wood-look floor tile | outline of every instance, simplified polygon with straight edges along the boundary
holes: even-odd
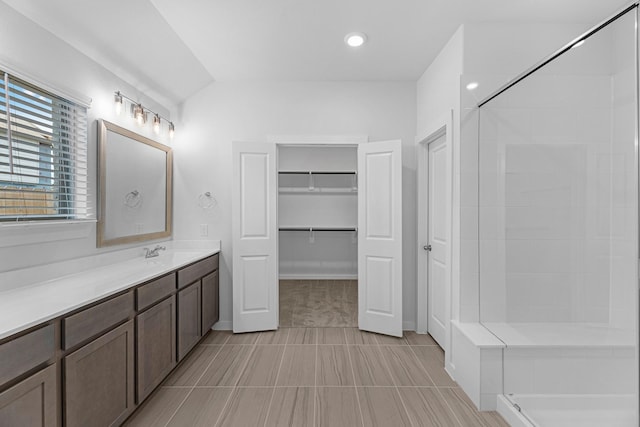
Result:
[[[436,386],[454,387],[458,385],[447,373],[444,368],[444,361],[441,357],[440,353],[441,351],[439,347],[433,346],[412,346],[411,348],[414,352]]]
[[[218,427],[262,426],[265,422],[269,406],[274,389],[269,387],[251,388],[253,387],[241,387],[234,390],[223,412],[220,416]]]
[[[246,333],[235,333],[230,336],[225,344],[255,344],[261,332],[248,332]]]
[[[316,345],[286,345],[280,370],[276,384],[279,386],[315,386],[316,353]]]
[[[280,366],[285,347],[284,345],[256,345],[254,350],[248,360],[245,368],[238,382],[238,386],[274,386]]]
[[[316,393],[316,427],[349,427],[362,426],[362,419],[360,411],[355,387],[318,387]]]
[[[363,386],[391,386],[395,384],[387,368],[386,363],[381,350],[379,346],[363,345],[355,345],[348,348],[354,372],[355,380],[356,385]]]
[[[314,398],[315,392],[313,387],[280,387],[275,389],[265,427],[282,427],[286,426],[293,427],[313,427],[314,423]]]
[[[221,414],[234,388],[194,388],[182,405],[171,420],[167,427],[182,427],[186,426],[195,427],[203,427],[214,426]]]
[[[420,362],[414,354],[409,346],[379,346],[386,360],[396,385],[399,386],[434,386],[433,382]]]
[[[288,337],[287,344],[316,344],[317,340],[317,329],[313,328],[290,328]]]
[[[379,345],[409,345],[404,337],[397,337],[380,334],[376,334],[376,339]]]
[[[348,347],[343,345],[326,345],[317,347],[316,384],[324,386],[343,386],[354,385],[354,380],[351,366],[348,354]]]
[[[345,328],[346,338],[348,344],[363,345],[377,345],[376,334],[369,332],[360,330],[357,328]]]
[[[221,345],[226,343],[229,338],[233,335],[233,331],[221,330],[213,331],[209,334],[202,340],[201,344],[216,344]]]
[[[281,328],[291,328],[293,325],[293,308],[284,308],[280,305],[280,312],[278,320],[279,325],[277,325]]]
[[[373,426],[385,427],[390,426],[397,427],[404,426],[411,427],[411,423],[396,388],[394,387],[365,387],[357,389],[359,401],[365,426]]]
[[[461,427],[453,413],[439,393],[437,388],[403,387],[398,389],[409,416],[413,424],[417,426],[432,427]]]
[[[482,412],[477,410],[466,394],[459,388],[441,388],[439,390],[448,404],[452,409],[456,416],[463,426],[471,425],[475,426],[492,427],[509,427],[508,423],[496,412],[492,411],[486,411]]]
[[[257,340],[256,344],[286,344],[289,332],[289,328],[280,328],[273,331],[265,331],[261,332]]]
[[[190,388],[168,388],[162,387],[148,397],[145,402],[124,425],[128,427],[149,427],[164,426],[171,418],[190,392]]]
[[[222,347],[221,345],[202,345],[196,347],[180,364],[170,375],[167,379],[164,385],[171,386],[195,386],[202,375]]]
[[[334,328],[327,327],[323,328],[318,328],[317,331],[318,334],[317,339],[318,344],[346,344],[346,337],[343,328]]]
[[[429,345],[438,346],[437,342],[428,334],[418,334],[413,331],[404,331],[404,336],[409,345]]]
[[[241,345],[224,345],[216,357],[205,372],[198,384],[200,386],[235,386],[247,360],[253,350],[253,346]]]

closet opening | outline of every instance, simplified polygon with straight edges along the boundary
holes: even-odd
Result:
[[[278,226],[279,314],[279,327],[358,327],[358,172],[357,145],[300,145],[278,144],[277,152],[278,182],[277,222]]]

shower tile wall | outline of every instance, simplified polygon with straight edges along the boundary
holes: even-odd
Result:
[[[479,190],[479,232],[481,320],[487,322],[587,322],[629,324],[633,309],[629,303],[633,290],[626,284],[633,283],[633,264],[627,255],[633,240],[635,210],[629,205],[633,200],[633,135],[619,134],[619,129],[633,129],[633,101],[632,56],[620,54],[628,51],[628,46],[618,46],[621,52],[610,52],[610,35],[594,41],[589,51],[569,52],[567,60],[543,69],[544,73],[531,76],[480,109]],[[575,70],[576,63],[584,66],[578,75],[567,75],[567,70]],[[595,53],[596,63],[583,57]]]
[[[479,211],[480,217],[481,291],[484,305],[482,321],[532,322],[567,321],[607,322],[609,313],[609,263],[610,137],[610,121],[588,119],[594,116],[610,117],[611,98],[604,95],[611,87],[611,78],[607,76],[580,77],[568,85],[565,77],[542,76],[530,82],[522,82],[518,91],[504,95],[501,105],[481,110],[480,117],[481,138]],[[571,101],[577,85],[594,96]]]

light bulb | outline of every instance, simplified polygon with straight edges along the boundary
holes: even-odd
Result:
[[[153,119],[153,127],[154,133],[159,134],[160,130],[161,119],[159,115],[157,114],[156,113]]]
[[[175,131],[175,127],[173,123],[171,121],[169,124],[169,138],[173,139]]]
[[[114,101],[115,103],[115,109],[116,115],[120,115],[120,114],[122,110],[123,102],[123,98],[119,91],[115,93]]]
[[[134,117],[138,124],[139,125],[140,125],[144,124],[145,120],[145,115],[144,110],[141,104],[137,104],[134,108]]]

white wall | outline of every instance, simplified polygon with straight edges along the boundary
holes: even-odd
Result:
[[[451,320],[459,317],[458,310],[460,274],[459,262],[460,240],[460,206],[459,178],[460,170],[459,130],[460,126],[460,77],[463,72],[463,55],[464,27],[460,26],[436,58],[419,79],[417,85],[417,115],[416,142],[418,143],[448,122],[448,118],[453,115],[452,129],[446,130],[452,134],[453,154],[453,164],[451,236],[452,253],[451,266],[451,292],[452,310],[450,314]],[[447,342],[444,347],[447,357],[447,367],[451,362],[451,343]],[[418,255],[418,267],[427,262],[426,253],[422,252]],[[447,331],[447,340],[450,341],[450,332]],[[421,313],[421,318],[424,319],[425,313]],[[420,324],[425,324],[423,319]],[[420,197],[416,192],[416,198]],[[447,330],[451,327],[446,325]]]
[[[214,83],[184,103],[182,111],[184,132],[177,133],[174,143],[175,238],[200,239],[200,224],[208,224],[210,238],[219,238],[222,242],[220,270],[221,323],[229,328],[232,316],[231,263],[232,258],[231,235],[231,142],[236,140],[253,141],[266,141],[268,135],[328,135],[367,134],[371,140],[403,139],[403,267],[404,285],[403,306],[405,327],[413,328],[415,324],[415,158],[413,148],[416,117],[416,85],[412,82],[321,82],[255,83]],[[209,190],[218,200],[217,209],[203,210],[197,204],[198,195]]]
[[[16,12],[4,3],[0,2],[0,68],[6,67],[35,78],[43,83],[91,98],[92,102],[88,115],[89,123],[88,145],[89,167],[88,175],[92,194],[90,201],[95,210],[97,119],[103,118],[167,144],[167,139],[154,137],[149,126],[144,129],[138,127],[126,116],[119,117],[115,115],[113,104],[113,92],[118,90],[135,99],[139,96],[142,103],[163,115],[169,116],[166,108],[143,96],[110,72],[62,41]],[[4,271],[94,254],[98,252],[95,245],[95,223],[84,224],[12,225],[0,224],[0,271]]]

